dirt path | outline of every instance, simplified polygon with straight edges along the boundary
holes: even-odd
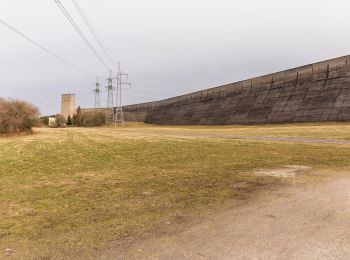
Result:
[[[287,142],[308,143],[320,143],[329,144],[346,145],[350,145],[350,141],[345,140],[323,139],[300,138],[298,137],[281,137],[259,136],[244,136],[234,135],[212,134],[191,134],[191,136],[205,137],[214,138],[238,139],[245,140],[251,140],[272,141]]]
[[[106,257],[115,259],[350,259],[350,176],[329,181],[325,184],[321,184],[313,186],[296,185],[289,189],[283,191],[273,192],[245,206],[231,210],[212,219],[190,228],[186,231],[175,235],[152,239],[134,244],[124,253],[115,253]]]
[[[140,132],[139,130],[130,130],[129,133],[133,132],[134,133],[141,134],[145,135],[146,134],[153,136],[162,136],[160,135],[166,136],[189,137],[194,137],[217,138],[227,139],[248,140],[267,141],[280,142],[308,143],[332,144],[339,145],[350,145],[350,140],[332,139],[311,138],[295,137],[289,137],[267,136],[257,136],[239,135],[231,134],[209,133],[200,133],[188,132],[190,133],[182,132],[177,132],[169,130],[160,130],[144,130]]]

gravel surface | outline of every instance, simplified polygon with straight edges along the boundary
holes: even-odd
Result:
[[[191,227],[185,231],[173,235],[153,238],[132,244],[125,252],[111,253],[106,259],[112,256],[117,259],[244,259],[350,259],[350,177],[338,177],[324,184],[306,186],[298,185],[289,189],[273,192],[246,205],[220,214],[212,219]]]

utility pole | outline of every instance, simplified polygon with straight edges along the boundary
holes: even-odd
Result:
[[[95,89],[93,90],[95,94],[95,108],[100,108],[100,86],[98,77],[97,77],[95,85]]]
[[[125,77],[127,81],[128,77],[128,74],[122,72],[120,66],[120,62],[118,62],[117,79],[116,100],[116,108],[115,121],[115,125],[123,125],[124,123],[124,118],[122,106],[122,89],[123,85],[127,85],[127,86],[131,87],[131,83],[124,81],[123,77]]]
[[[112,72],[110,69],[109,77],[107,80],[108,84],[106,88],[107,90],[107,100],[106,119],[106,124],[113,124],[115,120],[114,119],[114,111],[113,92],[113,81]]]

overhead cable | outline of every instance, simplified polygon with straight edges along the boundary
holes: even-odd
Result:
[[[0,23],[2,24],[22,37],[36,46],[47,53],[63,62],[64,63],[86,74],[95,77],[96,75],[87,71],[76,65],[59,56],[51,51],[40,44],[36,42],[18,30],[6,22],[0,19]]]
[[[84,34],[80,29],[68,12],[61,2],[60,0],[55,0],[56,3],[64,15],[73,27],[81,37],[83,40],[88,46],[93,53],[98,59],[108,70],[110,69],[103,59],[101,57],[94,48],[90,42]]]
[[[77,10],[87,26],[94,37],[96,41],[99,45],[105,54],[113,64],[116,68],[117,67],[116,63],[113,58],[112,58],[110,53],[99,38],[97,33],[90,21],[86,13],[81,6],[78,1],[79,0],[72,0],[73,3]]]

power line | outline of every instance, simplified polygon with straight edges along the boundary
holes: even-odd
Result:
[[[100,108],[100,91],[101,93],[99,81],[98,77],[97,77],[95,85],[94,94],[95,92],[95,108]]]
[[[81,30],[80,29],[73,19],[69,14],[65,7],[63,5],[60,0],[55,0],[56,3],[64,15],[71,24],[91,50],[101,63],[109,70],[109,68],[107,64],[105,62],[99,55],[92,45]]]
[[[89,72],[72,63],[57,55],[51,51],[44,47],[38,43],[31,39],[27,36],[18,30],[1,19],[0,18],[0,23],[4,25],[8,28],[27,40],[42,50],[54,57],[58,59],[64,63],[82,72],[88,75],[96,77],[95,76],[95,74]]]
[[[113,92],[114,88],[113,87],[113,81],[112,72],[110,69],[109,78],[107,79],[108,83],[108,86],[106,87],[107,91],[107,101],[106,120],[106,124],[109,124],[114,123],[114,107],[113,96]]]
[[[116,101],[116,105],[115,120],[115,124],[124,124],[124,119],[122,103],[122,86],[125,85],[130,86],[131,88],[131,83],[127,82],[123,80],[123,77],[126,77],[127,80],[129,75],[121,71],[120,62],[118,64],[117,78],[117,82]]]
[[[97,42],[105,54],[113,64],[115,67],[117,66],[115,61],[114,60],[111,56],[110,52],[104,46],[102,42],[99,38],[97,34],[94,29],[86,13],[80,5],[78,1],[76,0],[72,0],[72,1],[76,8],[82,18]]]

